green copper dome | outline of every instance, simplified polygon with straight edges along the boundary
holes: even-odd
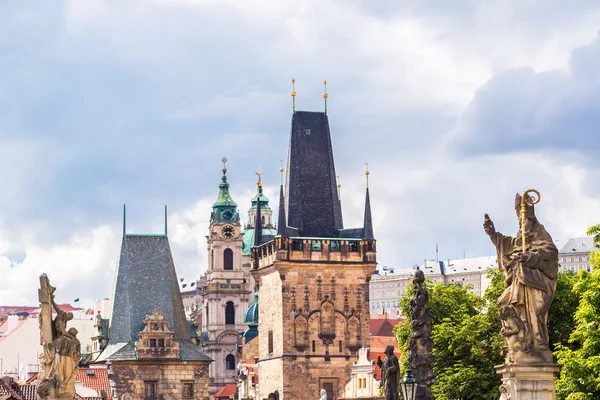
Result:
[[[212,206],[213,210],[211,214],[210,223],[213,224],[216,222],[239,222],[239,217],[237,209],[237,203],[232,198],[229,192],[229,185],[226,174],[227,169],[223,167],[223,174],[219,188],[219,194],[217,199]]]
[[[258,306],[258,292],[254,292],[254,303],[249,307],[244,319],[244,324],[249,325],[255,325],[257,326],[259,322]]]
[[[257,193],[253,198],[251,201],[251,206],[250,211],[255,210],[256,210],[257,204],[260,200],[261,210],[265,211],[263,210],[271,211],[271,209],[268,203],[269,203],[269,199],[263,194],[262,185],[259,185],[257,189]]]

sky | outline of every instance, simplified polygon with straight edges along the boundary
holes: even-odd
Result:
[[[328,79],[328,108],[336,167],[342,186],[342,206],[346,228],[362,225],[365,184],[365,161],[370,166],[369,184],[379,264],[401,270],[434,258],[438,242],[440,259],[493,255],[495,250],[482,229],[483,215],[488,212],[499,231],[513,235],[519,227],[513,207],[515,193],[534,188],[542,192],[536,215],[561,246],[568,237],[584,236],[587,227],[600,221],[600,73],[600,4],[595,0],[488,0],[425,1],[309,0],[299,1],[253,0],[38,1],[0,3],[0,305],[36,305],[39,274],[46,272],[57,289],[57,300],[91,306],[94,300],[110,296],[122,238],[122,207],[126,204],[129,233],[162,233],[164,204],[169,206],[169,235],[178,276],[185,279],[198,278],[206,269],[206,238],[211,206],[217,196],[223,157],[227,157],[230,187],[244,220],[255,188],[255,170],[261,166],[264,188],[277,212],[280,158],[286,161],[291,117],[291,78],[295,78],[298,110],[323,111],[323,79]]]

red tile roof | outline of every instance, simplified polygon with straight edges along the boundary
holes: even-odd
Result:
[[[36,390],[37,386],[36,385],[32,385],[26,384],[28,385],[23,385],[19,386],[19,392],[23,400],[36,400]]]
[[[393,327],[405,319],[370,319],[370,334],[376,336],[389,336],[393,335],[392,331]]]
[[[108,400],[110,400],[111,396],[110,385],[108,377],[108,370],[105,368],[78,368],[78,375],[77,379],[86,387],[95,390],[100,396],[102,388],[105,392]],[[88,374],[87,370],[88,371],[93,371],[93,374]]]
[[[22,397],[17,394],[14,390],[10,388],[6,382],[2,379],[0,379],[0,400],[22,400]]]
[[[386,347],[391,344],[396,348],[394,352],[397,357],[399,357],[401,353],[395,336],[370,336],[370,342],[369,359],[375,362],[374,368],[377,380],[381,382],[381,369],[377,365],[377,360],[379,356],[383,362],[386,356],[384,352]]]
[[[214,399],[233,399],[237,389],[235,384],[227,384],[227,385],[214,395],[213,396]]]

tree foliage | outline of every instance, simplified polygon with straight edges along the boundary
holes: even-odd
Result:
[[[573,290],[575,285],[579,279],[579,275],[574,275],[568,271],[561,271],[558,276],[556,290],[552,305],[549,311],[548,320],[550,345],[552,350],[556,350],[558,345],[566,346],[572,349],[572,344],[568,341],[575,325],[575,315],[579,302],[579,295]]]
[[[582,270],[578,273],[577,280],[573,286],[573,291],[580,299],[574,319],[574,329],[569,338],[568,345],[557,344],[555,354],[558,362],[563,365],[560,378],[557,382],[557,397],[562,400],[590,400],[600,398],[600,249],[592,253],[591,262],[593,270],[590,274]],[[596,234],[600,233],[600,226],[596,226],[589,229],[587,233]]]

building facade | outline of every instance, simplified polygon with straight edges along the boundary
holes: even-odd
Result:
[[[186,318],[174,264],[166,231],[166,220],[164,235],[131,235],[125,233],[125,222],[120,257],[117,269],[113,295],[113,304],[108,341],[96,361],[97,364],[107,364],[114,384],[113,390],[117,399],[133,400],[153,398],[196,399],[209,399],[208,387],[209,381],[208,370],[211,360],[191,338],[195,335],[191,325]]]
[[[559,264],[560,262],[559,270],[564,271],[568,271],[575,273],[582,269],[591,272],[592,268],[590,261],[590,254],[591,252],[600,248],[600,244],[594,242],[593,237],[584,237],[580,238],[573,238],[569,239],[559,252]]]
[[[276,236],[263,235],[259,207],[256,218],[254,244],[251,251],[252,273],[259,287],[259,347],[258,374],[260,378],[259,398],[277,397],[281,399],[318,399],[321,388],[326,390],[328,399],[342,397],[351,378],[353,364],[359,349],[369,343],[369,301],[368,282],[376,266],[376,243],[374,238],[371,217],[369,193],[367,188],[363,228],[343,229],[341,206],[336,185],[336,178],[328,119],[324,112],[298,112],[293,113],[285,191],[282,184],[280,192],[280,208]]]

